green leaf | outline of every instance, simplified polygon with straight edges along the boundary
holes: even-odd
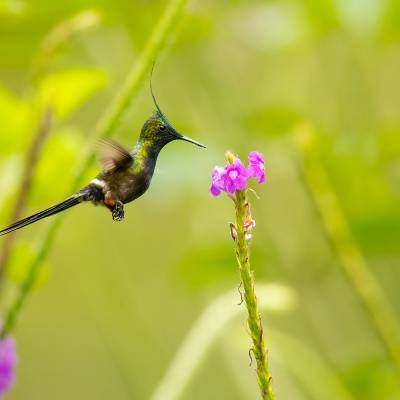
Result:
[[[103,70],[95,68],[79,68],[73,69],[65,70],[50,74],[43,78],[39,86],[40,99],[43,104],[49,104],[53,106],[56,114],[59,118],[64,118],[80,106],[91,97],[99,90],[104,87],[106,80],[106,75]]]

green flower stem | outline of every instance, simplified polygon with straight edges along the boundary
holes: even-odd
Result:
[[[170,0],[164,12],[149,38],[142,52],[137,60],[134,64],[121,91],[116,97],[100,122],[97,129],[97,137],[110,137],[116,129],[124,113],[137,93],[157,55],[170,37],[171,37],[178,24],[179,20],[184,16],[184,10],[188,0]],[[38,273],[40,267],[47,256],[64,215],[60,213],[52,218],[48,228],[39,244],[34,256],[29,266],[27,275],[20,287],[17,295],[6,314],[2,336],[6,335],[12,331],[15,325],[18,316],[29,294],[30,294]],[[94,160],[92,149],[88,149],[77,171],[71,191],[77,190],[82,184],[83,178]]]
[[[271,384],[271,375],[269,371],[267,353],[265,349],[263,329],[257,303],[257,298],[255,292],[253,274],[250,268],[249,253],[249,249],[246,237],[245,221],[247,217],[246,212],[248,205],[247,206],[246,190],[236,192],[234,199],[236,210],[236,236],[235,240],[236,248],[236,254],[238,262],[240,274],[244,291],[244,298],[248,313],[248,326],[253,345],[251,349],[257,364],[257,373],[262,399],[269,400],[273,400],[274,396]]]
[[[235,305],[234,301],[237,297],[237,290],[231,290],[214,299],[200,314],[190,328],[184,338],[179,342],[179,346],[163,376],[151,395],[149,400],[177,400],[189,397],[192,389],[192,383],[199,384],[195,380],[199,371],[204,367],[216,345],[221,346],[221,342],[226,342],[226,335],[232,328],[232,322],[242,316],[243,309]],[[315,353],[300,341],[294,338],[268,328],[269,340],[273,342],[276,362],[286,371],[292,375],[309,396],[307,398],[329,400],[355,400],[349,390],[343,383],[341,379],[320,354]],[[276,284],[258,284],[256,286],[260,310],[267,312],[286,313],[295,311],[298,304],[297,294],[289,287]]]
[[[387,299],[381,286],[370,270],[364,256],[354,239],[347,221],[334,190],[324,169],[316,158],[315,153],[315,145],[316,137],[311,127],[303,126],[298,131],[296,137],[296,143],[303,159],[305,184],[315,205],[325,233],[351,284],[358,295],[369,317],[389,356],[400,370],[400,324],[393,307]]]

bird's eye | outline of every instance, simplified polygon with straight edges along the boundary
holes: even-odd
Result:
[[[160,131],[164,131],[166,128],[166,126],[164,125],[159,125],[159,129]]]

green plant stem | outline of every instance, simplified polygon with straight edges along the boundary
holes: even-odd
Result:
[[[248,244],[246,238],[246,231],[245,226],[247,202],[245,189],[242,191],[237,191],[234,199],[236,208],[236,237],[235,241],[236,247],[236,254],[238,262],[240,274],[244,291],[244,298],[248,313],[248,326],[253,345],[250,351],[252,352],[256,360],[257,366],[257,373],[262,399],[269,400],[273,400],[274,396],[271,384],[271,375],[269,371],[267,353],[265,349],[263,328],[261,321],[261,316],[258,309],[257,300],[254,288],[254,283],[253,274],[250,268],[249,251]]]
[[[120,121],[122,116],[129,106],[134,96],[138,93],[139,89],[155,59],[159,52],[173,33],[179,21],[184,14],[184,9],[188,0],[171,0],[168,4],[158,23],[151,34],[144,48],[139,57],[132,67],[127,79],[120,92],[116,97],[109,108],[99,122],[97,129],[97,137],[110,137],[116,129]],[[6,335],[12,331],[16,323],[17,318],[27,298],[31,291],[40,267],[47,256],[64,215],[65,214],[58,214],[52,218],[48,228],[39,244],[28,270],[27,276],[21,285],[14,301],[13,301],[5,318],[2,336]],[[89,149],[83,159],[78,169],[72,186],[71,191],[77,190],[80,186],[85,175],[95,158],[91,149]]]
[[[43,74],[51,59],[59,48],[69,39],[72,34],[80,30],[88,28],[99,23],[101,19],[99,14],[94,11],[86,10],[59,24],[46,35],[39,52],[32,65],[31,70],[33,81],[38,80]],[[16,202],[10,220],[10,224],[21,218],[23,212],[32,187],[37,164],[42,149],[45,144],[53,125],[54,113],[51,105],[45,105],[43,109],[39,127],[32,143],[27,153],[27,157],[21,180]],[[4,239],[2,249],[0,256],[0,285],[3,285],[3,277],[14,242],[18,234],[18,231],[8,235]]]
[[[101,19],[99,14],[94,11],[86,10],[59,24],[48,33],[43,41],[41,48],[31,67],[31,74],[34,81],[38,80],[45,71],[51,59],[59,47],[67,41],[73,33],[90,27],[99,23]],[[17,198],[10,220],[9,225],[21,218],[23,212],[32,187],[37,164],[42,149],[45,144],[53,125],[54,113],[51,105],[46,105],[43,108],[40,124],[31,146],[28,150],[26,163],[23,171]],[[8,235],[4,239],[2,249],[0,256],[0,287],[3,283],[3,277],[11,252],[14,242],[18,234],[18,231]]]
[[[43,110],[39,125],[33,141],[27,153],[25,165],[22,173],[16,200],[9,223],[10,224],[21,218],[23,212],[31,190],[39,157],[43,147],[50,133],[53,122],[53,112],[51,106],[46,106]],[[17,236],[17,232],[6,236],[2,244],[0,256],[0,285],[3,284],[4,273],[11,253],[12,247]]]
[[[400,324],[395,311],[387,299],[383,289],[370,270],[364,256],[353,237],[349,226],[336,194],[324,169],[315,156],[315,145],[316,137],[311,127],[303,126],[297,131],[297,146],[301,153],[303,160],[305,184],[316,207],[324,231],[348,278],[350,283],[359,297],[371,321],[387,352],[388,356],[392,359],[400,374]]]

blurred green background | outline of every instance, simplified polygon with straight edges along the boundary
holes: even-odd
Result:
[[[203,310],[222,294],[237,287],[239,279],[228,227],[234,216],[231,202],[226,198],[212,199],[208,193],[211,168],[224,162],[223,153],[228,147],[244,158],[254,148],[264,153],[268,172],[267,185],[256,189],[261,199],[251,198],[257,226],[252,246],[252,262],[257,282],[285,284],[295,302],[278,293],[274,309],[263,315],[277,399],[343,399],[331,389],[331,379],[354,399],[400,399],[400,385],[396,372],[327,239],[304,179],[292,137],[298,123],[312,124],[319,138],[318,154],[369,267],[400,318],[400,73],[400,3],[396,0],[349,0],[190,1],[173,38],[158,59],[153,81],[157,98],[164,112],[179,130],[209,146],[206,152],[185,143],[172,143],[161,154],[150,191],[126,208],[127,216],[123,223],[115,224],[106,210],[85,205],[70,210],[19,321],[16,333],[19,355],[16,385],[6,398],[11,400],[82,399],[150,399],[185,337]],[[42,151],[25,215],[62,199],[69,190],[75,169],[101,115],[123,82],[129,67],[137,58],[167,2],[138,0],[68,0],[0,0],[0,222],[5,226],[10,217],[27,150],[37,130],[44,106],[50,103],[56,112],[51,134]],[[181,395],[181,399],[254,399],[259,395],[253,367],[249,367],[244,308],[228,323],[212,343]],[[49,221],[43,221],[20,232],[7,269],[7,285],[1,288],[2,316],[25,272],[30,253]],[[119,127],[115,139],[129,147],[134,144],[142,123],[153,109],[147,82]],[[237,309],[238,294],[232,298],[232,307]],[[321,364],[330,373],[322,375]]]

